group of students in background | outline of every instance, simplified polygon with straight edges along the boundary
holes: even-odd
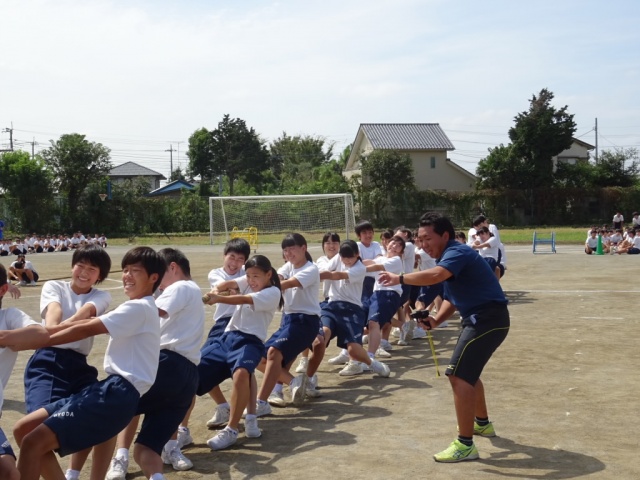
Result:
[[[189,261],[180,250],[137,247],[126,253],[121,262],[123,290],[129,300],[109,312],[110,294],[95,287],[108,276],[112,260],[98,243],[83,245],[73,251],[70,281],[47,281],[42,288],[39,323],[15,308],[0,309],[1,400],[18,350],[36,349],[24,372],[26,416],[17,422],[12,433],[21,450],[18,459],[0,429],[0,478],[20,479],[56,478],[77,479],[88,456],[92,451],[92,478],[124,479],[129,467],[129,448],[134,442],[133,457],[147,479],[163,479],[163,465],[186,471],[194,465],[180,450],[193,442],[188,425],[196,396],[210,395],[216,405],[208,428],[221,428],[206,444],[213,450],[225,449],[236,443],[242,425],[246,437],[261,437],[257,418],[272,413],[271,406],[285,406],[284,387],[288,387],[291,403],[296,406],[319,395],[317,370],[333,337],[342,351],[328,363],[343,366],[338,374],[348,376],[370,371],[389,378],[391,368],[379,359],[390,357],[392,331],[395,327],[399,346],[426,335],[427,321],[417,324],[411,314],[416,310],[440,309],[445,293],[444,282],[411,286],[402,282],[403,275],[436,268],[436,262],[422,246],[421,237],[405,227],[384,231],[376,243],[372,224],[364,220],[355,227],[359,241],[341,240],[336,232],[328,232],[322,239],[323,256],[313,261],[305,238],[299,232],[286,235],[281,244],[285,264],[277,270],[265,255],[250,256],[250,246],[244,239],[232,239],[224,246],[222,266],[209,272],[210,292],[204,295],[191,277]],[[498,280],[504,272],[505,254],[496,228],[481,217],[468,234],[469,245],[483,257]],[[109,335],[103,366],[108,376],[99,382],[97,369],[86,362],[96,335]],[[202,345],[206,305],[215,305],[214,324]],[[0,264],[0,298],[8,292],[20,296],[9,283],[6,270]],[[270,337],[267,331],[277,310],[282,310],[281,325]],[[54,453],[71,456],[68,469],[63,473]],[[229,378],[232,383],[231,397],[226,399],[219,385]],[[437,461],[456,461],[478,457],[441,456]],[[400,283],[380,282],[381,273],[390,274]],[[259,389],[254,370],[263,372]],[[140,415],[145,415],[134,443]],[[289,371],[300,356],[294,375]]]
[[[13,240],[5,239],[0,239],[0,256],[19,255],[24,255],[34,253],[40,253],[55,252],[73,250],[87,244],[94,244],[106,248],[107,246],[107,237],[103,234],[85,235],[79,231],[70,236],[66,235],[38,235],[34,233],[23,238],[18,237]]]
[[[605,225],[601,228],[593,227],[587,232],[588,235],[586,240],[584,249],[585,253],[589,255],[598,253],[599,244],[603,254],[640,254],[640,235],[637,234],[640,232],[640,226],[632,227],[627,227],[624,231],[621,228],[613,229]]]

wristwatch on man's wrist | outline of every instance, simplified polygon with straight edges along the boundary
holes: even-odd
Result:
[[[400,274],[399,277],[399,281],[400,285],[404,285],[404,274]]]

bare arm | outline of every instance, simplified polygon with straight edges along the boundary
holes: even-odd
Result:
[[[58,345],[73,342],[101,334],[108,334],[108,330],[99,317],[94,318],[78,320],[74,322],[65,322],[53,327],[47,327],[51,335],[48,346]]]
[[[41,348],[46,345],[49,338],[49,334],[46,329],[39,325],[31,325],[13,330],[0,330],[0,347],[8,347],[16,351]]]
[[[368,272],[385,271],[385,269],[383,265],[381,264],[369,264],[371,265],[367,265],[366,270]]]
[[[339,272],[323,271],[325,272],[320,272],[320,279],[323,280],[337,280],[348,279],[348,273],[346,272]]]
[[[452,276],[451,272],[440,266],[437,266],[426,270],[403,275],[403,280],[404,284],[411,285],[425,286],[440,283]],[[393,274],[385,271],[381,273],[378,280],[382,285],[389,286],[398,285],[400,282],[399,275]]]
[[[230,305],[242,305],[246,304],[253,305],[253,297],[250,295],[218,295],[212,291],[203,297],[203,301],[208,297],[207,301],[203,302],[210,305],[213,305],[219,303]]]
[[[299,281],[299,280],[294,277],[293,277],[286,280],[282,280],[281,283],[281,289],[284,290],[291,288],[302,287],[302,285]]]

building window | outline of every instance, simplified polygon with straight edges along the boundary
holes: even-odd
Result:
[[[436,168],[436,157],[431,157],[430,162],[430,167],[433,168],[431,169]]]

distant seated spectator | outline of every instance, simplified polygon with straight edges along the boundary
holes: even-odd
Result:
[[[596,253],[597,249],[598,241],[597,231],[594,229],[590,231],[590,234],[585,243],[585,253],[590,255]]]
[[[622,229],[617,229],[611,234],[610,239],[610,244],[613,246],[617,246],[623,239]]]
[[[11,263],[8,272],[10,278],[19,282],[19,285],[28,285],[35,286],[37,281],[39,280],[39,276],[37,272],[30,261],[27,261],[25,255],[18,255],[17,260]]]
[[[617,254],[640,254],[640,235],[636,235],[636,233],[634,230],[630,230],[626,239],[621,242],[617,249]]]
[[[12,244],[10,240],[4,240],[0,241],[0,256],[8,256],[11,252],[11,248]]]
[[[27,253],[27,247],[24,243],[20,238],[16,238],[12,245],[11,249],[11,253],[15,255],[23,255]]]

